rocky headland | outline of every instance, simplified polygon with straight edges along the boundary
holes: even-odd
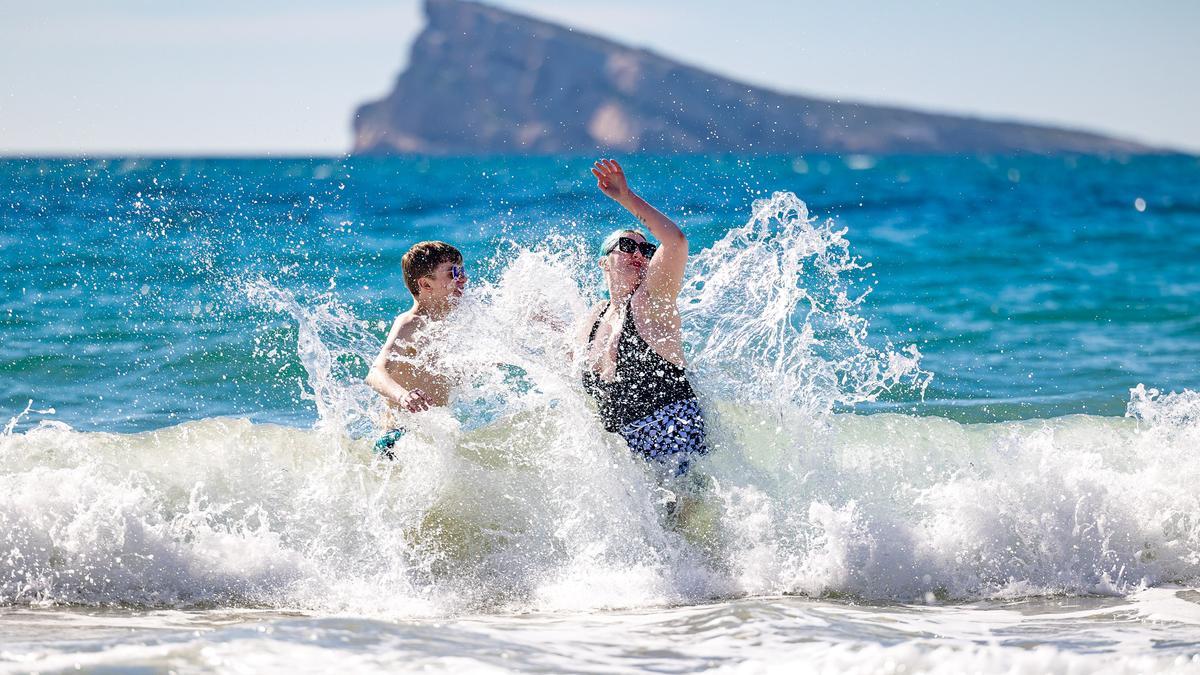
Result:
[[[360,106],[354,117],[354,153],[451,155],[622,152],[679,153],[1061,153],[1124,154],[1156,151],[1137,143],[1074,130],[828,100],[774,91],[725,78],[647,51],[490,6],[462,0],[426,0],[427,24],[413,45],[409,63],[386,98]]]

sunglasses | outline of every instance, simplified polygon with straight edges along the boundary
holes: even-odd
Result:
[[[452,265],[448,270],[452,279],[456,281],[465,276],[465,270],[463,265]],[[436,273],[432,272],[428,274],[423,278],[436,278]]]
[[[651,259],[657,250],[657,246],[648,242],[639,242],[627,237],[620,237],[604,254],[611,253],[614,249],[618,249],[622,252],[627,253],[633,253],[635,250],[640,252],[646,259]]]

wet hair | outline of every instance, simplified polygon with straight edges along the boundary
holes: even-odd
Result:
[[[649,241],[649,237],[639,229],[624,228],[612,231],[603,241],[600,250],[601,256],[607,255],[615,247],[618,240],[623,236],[631,234],[636,234],[640,236],[645,240]]]
[[[415,244],[402,257],[401,263],[405,284],[415,298],[419,295],[418,279],[433,274],[438,266],[447,262],[461,264],[463,260],[462,254],[454,247],[444,242],[438,241],[426,241]]]

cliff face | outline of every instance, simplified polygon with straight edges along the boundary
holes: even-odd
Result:
[[[538,154],[600,151],[782,153],[907,153],[1020,152],[1137,153],[1151,150],[1138,144],[1087,133],[1016,123],[998,122],[851,103],[839,103],[747,86],[642,50],[480,4],[458,0],[426,0],[427,25],[414,44],[409,64],[387,98],[360,106],[354,120],[355,154]]]

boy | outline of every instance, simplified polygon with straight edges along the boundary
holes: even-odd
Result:
[[[405,283],[415,299],[413,307],[397,317],[382,348],[364,381],[384,398],[388,405],[387,425],[392,429],[374,445],[377,453],[394,460],[392,449],[405,432],[396,426],[393,413],[401,410],[420,412],[435,406],[447,406],[452,382],[446,377],[435,372],[427,361],[417,358],[428,339],[423,329],[445,318],[455,306],[467,281],[461,253],[451,245],[438,241],[428,241],[415,244],[402,258],[402,269]]]

